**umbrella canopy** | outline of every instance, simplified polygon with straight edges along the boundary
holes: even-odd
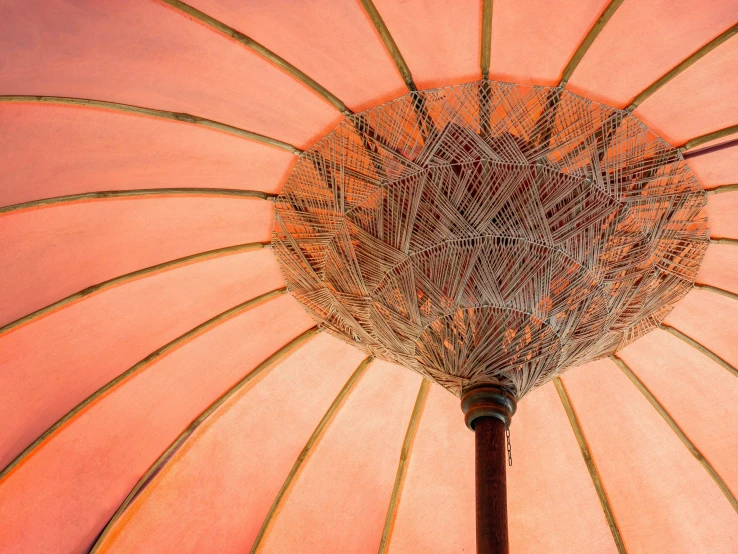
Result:
[[[566,89],[571,94],[630,113],[679,152],[705,191],[709,243],[691,289],[653,331],[604,358],[571,369],[521,398],[511,428],[512,466],[508,468],[509,535],[512,552],[737,552],[738,534],[738,233],[738,1],[588,0],[390,0],[330,1],[144,0],[0,2],[2,58],[0,81],[0,353],[0,552],[474,552],[474,435],[464,425],[458,398],[398,364],[379,359],[321,329],[289,290],[271,243],[277,197],[304,153],[349,117],[415,91],[489,80]]]

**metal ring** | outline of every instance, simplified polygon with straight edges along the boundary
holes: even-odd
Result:
[[[515,413],[517,404],[514,396],[500,385],[480,385],[469,389],[462,395],[461,404],[462,411],[465,415],[465,423],[469,429],[474,430],[474,421],[480,417],[494,417],[499,419],[505,424],[506,428],[510,425],[512,417]]]

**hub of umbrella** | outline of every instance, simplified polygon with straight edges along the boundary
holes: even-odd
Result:
[[[607,356],[659,325],[675,303],[690,290],[707,245],[704,192],[679,153],[628,112],[598,104],[564,90],[485,81],[466,85],[416,92],[348,118],[301,156],[277,201],[273,242],[288,288],[323,329],[380,358],[406,366],[460,396],[465,389],[483,384],[497,384],[518,399],[569,367]]]
[[[678,151],[657,136],[629,112],[598,104],[562,89],[483,81],[471,84],[417,92],[349,117],[301,156],[277,200],[273,243],[288,289],[324,330],[379,358],[406,366],[461,397],[467,425],[476,431],[477,539],[478,552],[501,552],[506,550],[505,436],[518,400],[567,368],[605,357],[658,326],[679,299],[691,289],[708,243],[704,192]]]

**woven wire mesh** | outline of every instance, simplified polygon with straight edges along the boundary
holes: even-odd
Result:
[[[415,92],[347,119],[301,156],[277,200],[273,244],[289,290],[325,330],[378,357],[407,366],[459,395],[466,386],[479,383],[500,383],[519,398],[567,368],[606,356],[656,327],[679,299],[690,290],[707,246],[705,194],[678,151],[659,138],[630,113],[601,105],[560,89],[484,81],[465,85]]]

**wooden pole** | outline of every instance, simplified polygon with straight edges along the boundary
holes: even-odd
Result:
[[[467,426],[475,432],[476,523],[477,554],[509,554],[509,548],[507,518],[506,469],[506,431],[516,410],[516,399],[500,385],[490,384],[476,386],[465,391],[462,397],[461,405]]]
[[[507,519],[506,470],[506,446],[505,426],[502,420],[495,417],[481,417],[475,420],[475,445],[476,451],[475,462],[476,484],[476,537],[478,554],[505,554],[509,553]]]

